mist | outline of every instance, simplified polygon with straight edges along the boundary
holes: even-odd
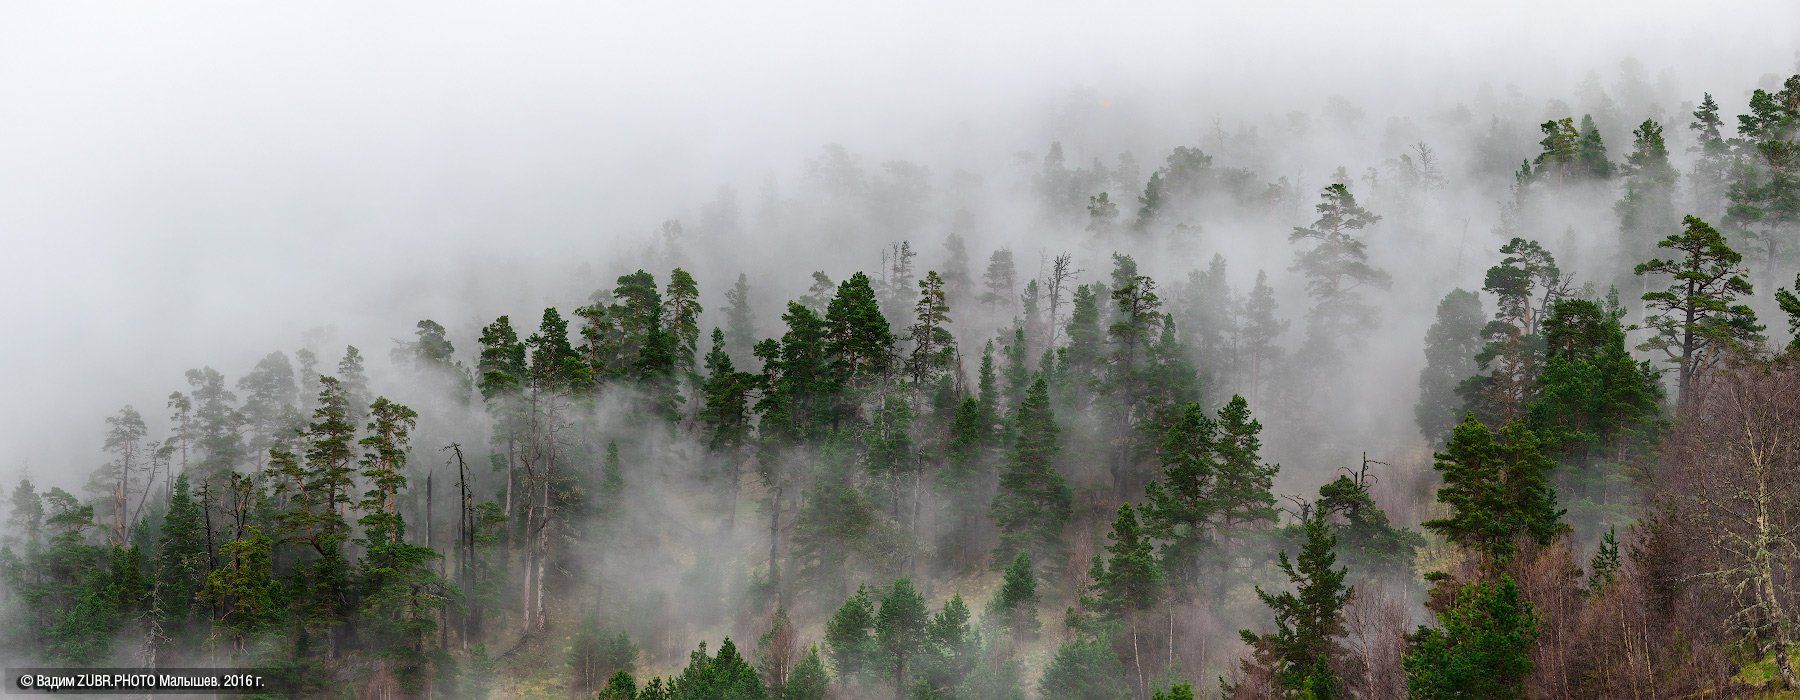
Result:
[[[348,344],[368,358],[371,391],[417,408],[413,467],[447,469],[441,447],[457,441],[485,467],[496,419],[399,355],[422,318],[442,323],[462,365],[476,367],[482,328],[505,314],[527,336],[543,308],[572,309],[611,294],[615,278],[643,268],[660,284],[679,266],[698,280],[702,333],[727,324],[725,290],[746,274],[758,340],[782,337],[782,312],[823,270],[835,284],[862,270],[884,281],[890,247],[903,241],[917,254],[916,273],[944,270],[950,233],[965,240],[974,291],[994,250],[1012,250],[1021,288],[1068,252],[1083,284],[1107,281],[1115,253],[1130,254],[1177,320],[1184,281],[1222,255],[1234,300],[1264,272],[1288,327],[1276,344],[1303,357],[1310,301],[1288,232],[1313,222],[1321,189],[1340,181],[1382,219],[1363,232],[1370,265],[1391,274],[1391,287],[1360,289],[1378,315],[1334,379],[1310,396],[1298,364],[1255,395],[1241,378],[1203,374],[1199,403],[1213,414],[1235,394],[1253,395],[1277,495],[1311,494],[1365,457],[1381,461],[1375,498],[1402,527],[1433,517],[1432,437],[1414,421],[1427,331],[1446,292],[1479,289],[1510,235],[1538,239],[1592,299],[1614,286],[1641,318],[1610,184],[1540,199],[1522,225],[1509,212],[1517,164],[1539,154],[1540,121],[1593,114],[1613,158],[1622,160],[1644,118],[1667,127],[1670,157],[1684,177],[1692,168],[1690,112],[1710,92],[1731,130],[1755,88],[1775,91],[1800,68],[1800,7],[1772,0],[1707,11],[1690,3],[1453,5],[1425,2],[1247,4],[937,3],[871,6],[818,3],[527,3],[502,9],[477,3],[373,3],[277,7],[207,2],[168,6],[23,2],[0,9],[0,321],[0,477],[78,492],[105,462],[105,420],[127,404],[143,412],[153,438],[170,430],[165,403],[191,368],[215,367],[230,386],[272,351],[313,350],[326,374]],[[629,592],[711,590],[720,608],[664,612],[632,622],[647,673],[677,672],[694,643],[730,634],[747,654],[767,615],[752,604],[766,542],[754,476],[745,472],[738,527],[721,540],[666,521],[710,522],[709,456],[691,415],[674,428],[644,425],[629,391],[575,411],[593,451],[616,439],[638,476],[628,489],[663,512],[631,523],[643,567],[609,583]],[[1264,200],[1209,192],[1157,225],[1133,229],[1146,182],[1176,147],[1200,148],[1216,170],[1241,169]],[[972,294],[949,300],[961,376],[972,382],[986,341],[1009,342],[1018,303],[980,304]],[[1059,413],[1066,475],[1100,495],[1102,417]],[[1081,494],[1069,546],[1103,554],[1113,505],[1143,499]],[[979,566],[921,580],[932,608],[957,591],[979,610],[1000,580]],[[1771,293],[1796,274],[1792,257],[1764,270],[1746,249],[1771,347],[1789,337]],[[1418,193],[1392,185],[1397,157],[1432,152],[1442,183]],[[1587,549],[1624,516],[1583,505],[1571,543]],[[788,604],[809,644],[840,599]],[[1095,232],[1085,205],[1103,191],[1119,206],[1117,230]],[[1233,645],[1246,614],[1220,612],[1200,637]],[[571,546],[570,557],[594,569],[620,569],[622,553]],[[1429,621],[1421,590],[1393,587],[1408,624]],[[1053,148],[1064,171],[1080,192],[1045,192]],[[1075,606],[1082,570],[1043,587]],[[924,543],[957,535],[945,520],[913,532]],[[1025,677],[1034,680],[1056,646],[1031,651]],[[831,460],[808,449],[775,458],[787,465]],[[690,578],[711,561],[729,574],[701,585]],[[1681,182],[1679,213],[1705,210]],[[1214,649],[1206,671],[1234,668]],[[912,321],[909,294],[893,333]]]

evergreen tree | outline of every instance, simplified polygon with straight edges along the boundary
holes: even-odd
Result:
[[[1333,528],[1338,550],[1345,553],[1347,564],[1362,580],[1395,579],[1412,574],[1416,549],[1426,546],[1424,537],[1412,530],[1391,525],[1387,513],[1378,506],[1370,492],[1367,471],[1360,471],[1353,475],[1341,476],[1319,488],[1319,498],[1313,505]]]
[[[1311,242],[1311,247],[1298,253],[1293,268],[1307,277],[1307,291],[1316,304],[1309,314],[1314,323],[1314,331],[1320,338],[1336,343],[1358,339],[1374,324],[1376,309],[1360,300],[1359,288],[1369,286],[1384,289],[1390,285],[1390,275],[1368,264],[1365,243],[1356,237],[1357,233],[1382,219],[1360,206],[1345,185],[1339,182],[1324,188],[1321,203],[1315,207],[1320,217],[1309,226],[1295,227],[1289,237],[1291,242]]]
[[[1535,395],[1542,351],[1539,327],[1551,304],[1568,294],[1567,284],[1552,255],[1535,241],[1513,238],[1499,250],[1507,257],[1486,272],[1484,289],[1498,297],[1494,317],[1482,330],[1485,346],[1474,358],[1483,374],[1470,378],[1457,388],[1471,409],[1491,424],[1499,424],[1519,418]]]
[[[951,322],[942,279],[936,271],[929,271],[924,279],[919,281],[919,298],[915,306],[916,322],[907,330],[913,348],[905,364],[912,381],[921,387],[954,370],[957,359],[955,340],[948,327]]]
[[[1277,513],[1272,492],[1273,478],[1279,470],[1279,465],[1265,463],[1261,456],[1261,423],[1252,417],[1246,401],[1241,396],[1235,396],[1219,411],[1216,423],[1217,431],[1213,442],[1218,461],[1214,494],[1215,512],[1226,532],[1242,527],[1274,523]]]
[[[1021,551],[1030,553],[1033,560],[1042,565],[1058,561],[1062,552],[1062,530],[1069,517],[1072,504],[1072,491],[1054,463],[1059,452],[1058,429],[1050,407],[1046,381],[1040,377],[1031,386],[1014,416],[1014,442],[1010,460],[1000,474],[1000,490],[992,504],[992,511],[1002,536],[992,558],[996,568],[1011,560]]]
[[[1257,597],[1274,612],[1276,630],[1262,636],[1243,629],[1240,634],[1246,643],[1254,647],[1268,647],[1278,661],[1278,677],[1282,685],[1304,698],[1333,698],[1341,695],[1341,682],[1335,675],[1330,662],[1343,652],[1337,639],[1346,633],[1342,610],[1354,591],[1344,583],[1348,570],[1335,568],[1337,537],[1331,534],[1324,509],[1315,508],[1303,522],[1304,542],[1297,558],[1291,560],[1285,551],[1280,553],[1277,565],[1295,589],[1271,595],[1257,586]]]
[[[1732,167],[1732,156],[1730,147],[1722,133],[1723,121],[1719,114],[1719,106],[1710,93],[1706,93],[1698,107],[1691,113],[1694,120],[1688,126],[1693,135],[1693,145],[1687,150],[1694,154],[1694,164],[1690,179],[1693,200],[1702,218],[1715,219],[1724,213],[1724,205]]]
[[[1436,613],[1438,627],[1422,627],[1410,637],[1404,659],[1409,697],[1433,699],[1464,698],[1526,698],[1524,684],[1533,666],[1532,652],[1538,633],[1539,617],[1510,576],[1501,575],[1495,582],[1470,582],[1457,591],[1448,607]]]
[[[1039,682],[1039,697],[1049,700],[1124,700],[1131,697],[1130,686],[1123,682],[1125,672],[1112,647],[1111,641],[1103,636],[1078,636],[1060,645]]]
[[[1151,542],[1144,534],[1135,511],[1130,504],[1122,504],[1108,537],[1112,543],[1106,546],[1107,558],[1095,554],[1089,573],[1091,597],[1082,599],[1088,608],[1099,613],[1102,620],[1123,622],[1130,635],[1132,662],[1139,688],[1144,687],[1146,681],[1139,641],[1139,624],[1141,615],[1161,600],[1164,589],[1163,573],[1154,555]]]
[[[730,340],[724,349],[737,363],[746,363],[750,360],[753,343],[759,336],[750,300],[751,291],[747,281],[747,275],[740,273],[734,285],[724,293],[727,305],[726,337]]]
[[[826,624],[824,640],[837,676],[847,682],[864,678],[866,674],[873,672],[880,661],[880,649],[877,645],[876,634],[877,615],[874,602],[865,587],[860,587],[833,615]]]
[[[1455,288],[1438,303],[1435,321],[1427,332],[1425,340],[1426,365],[1419,373],[1420,398],[1415,407],[1415,420],[1424,436],[1432,442],[1440,441],[1453,425],[1453,417],[1464,403],[1456,394],[1458,385],[1476,372],[1475,356],[1480,350],[1483,323],[1480,300],[1476,294]]]
[[[697,383],[696,365],[701,329],[698,321],[703,310],[698,300],[699,294],[698,284],[691,275],[681,268],[671,270],[670,278],[663,295],[663,316],[661,325],[670,337],[668,344],[672,353],[672,367],[676,375]]]
[[[721,643],[715,655],[707,656],[705,642],[701,643],[696,651],[691,652],[688,666],[669,682],[668,699],[673,700],[763,700],[768,695],[755,668],[743,659],[730,639],[726,638]]]
[[[817,646],[813,645],[808,648],[807,652],[795,666],[789,677],[782,697],[786,700],[824,700],[828,694],[829,678]]]
[[[904,700],[907,684],[908,665],[921,651],[926,641],[926,634],[930,619],[923,598],[916,592],[909,579],[898,579],[881,600],[875,623],[875,638],[890,671],[889,677],[894,686],[896,700]]]
[[[504,400],[523,388],[527,373],[525,346],[519,339],[507,316],[501,316],[482,330],[479,342],[482,347],[477,364],[477,387],[485,400],[491,403]]]
[[[1017,298],[1017,275],[1012,251],[1007,248],[1000,248],[991,255],[984,276],[984,285],[986,289],[980,300],[983,305],[1005,309],[1012,308],[1013,300]]]
[[[1259,401],[1262,380],[1266,373],[1270,373],[1281,359],[1282,349],[1276,341],[1288,328],[1289,322],[1276,317],[1277,305],[1273,289],[1268,285],[1266,272],[1259,270],[1252,290],[1245,300],[1240,334],[1241,354],[1246,365],[1249,400]]]
[[[831,358],[832,370],[845,384],[855,387],[867,387],[884,377],[893,358],[893,338],[888,322],[882,313],[874,290],[868,277],[859,271],[840,285],[830,303],[825,318],[827,333],[826,349]]]
[[[1587,300],[1570,299],[1556,302],[1544,324],[1545,358],[1539,380],[1540,391],[1527,410],[1527,422],[1551,452],[1575,457],[1580,464],[1606,453],[1621,461],[1628,446],[1645,444],[1653,434],[1659,420],[1662,389],[1658,375],[1648,361],[1636,361],[1627,351],[1618,313]]]
[[[1716,229],[1696,217],[1686,216],[1683,229],[1656,244],[1677,254],[1669,259],[1653,259],[1634,268],[1637,275],[1661,274],[1670,276],[1672,283],[1667,289],[1643,294],[1649,313],[1646,324],[1653,335],[1638,348],[1662,352],[1677,369],[1678,404],[1685,406],[1695,379],[1723,360],[1728,352],[1759,342],[1763,326],[1757,324],[1754,310],[1735,301],[1752,293],[1751,284],[1743,276],[1742,255],[1731,248]]]
[[[1591,115],[1583,115],[1580,124],[1580,134],[1577,147],[1578,170],[1584,178],[1595,180],[1604,180],[1613,176],[1614,164],[1608,160],[1605,145],[1594,120]]]
[[[1476,550],[1490,560],[1503,561],[1511,558],[1522,538],[1545,544],[1565,528],[1559,521],[1563,511],[1557,509],[1555,491],[1546,478],[1553,463],[1541,453],[1538,438],[1520,422],[1509,423],[1496,434],[1470,414],[1453,430],[1444,451],[1436,454],[1433,468],[1443,474],[1443,484],[1436,495],[1452,512],[1446,517],[1426,521],[1423,526],[1442,535],[1450,542]]]
[[[996,624],[1009,631],[1014,640],[1028,640],[1035,636],[1041,625],[1037,615],[1039,600],[1037,589],[1037,577],[1029,554],[1021,550],[1005,568],[1001,588],[989,602],[985,614],[991,624]]]
[[[1208,548],[1218,507],[1217,457],[1214,450],[1215,424],[1199,404],[1188,404],[1166,430],[1158,453],[1162,468],[1161,479],[1146,486],[1147,501],[1143,508],[1146,532],[1162,542],[1161,555],[1163,564],[1178,586],[1190,590],[1197,584],[1202,553]]]
[[[1778,289],[1775,295],[1779,307],[1788,318],[1790,341],[1788,347],[1789,353],[1800,355],[1800,274],[1797,274],[1792,289]]]
[[[1633,147],[1624,164],[1625,190],[1623,197],[1614,208],[1619,218],[1622,243],[1631,259],[1642,259],[1653,254],[1654,243],[1661,233],[1673,227],[1677,221],[1674,197],[1677,174],[1670,161],[1663,135],[1663,127],[1652,119],[1646,119],[1634,132]]]

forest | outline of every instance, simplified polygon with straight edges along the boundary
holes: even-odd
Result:
[[[1052,121],[1070,132],[969,169],[937,167],[836,144],[813,148],[791,176],[748,188],[696,186],[676,215],[511,292],[366,334],[303,321],[253,359],[195,357],[154,396],[125,392],[79,429],[50,437],[99,456],[9,469],[0,515],[0,647],[10,666],[259,668],[281,695],[312,697],[697,699],[1002,698],[1073,700],[1800,697],[1800,67],[1776,65],[1688,94],[1630,58],[1536,96],[1514,87],[1460,86],[1447,104],[1403,118],[1335,95],[1311,110],[1237,121],[1187,114],[1187,140],[1135,152],[1096,145],[1093,95],[1076,91]],[[514,268],[496,255],[480,288],[505,287]]]

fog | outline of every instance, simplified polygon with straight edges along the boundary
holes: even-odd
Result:
[[[622,265],[664,218],[688,218],[723,184],[749,202],[770,178],[791,190],[799,164],[830,142],[879,161],[900,157],[930,166],[936,187],[960,169],[1005,185],[1013,156],[1062,139],[1074,163],[1131,149],[1147,173],[1169,147],[1194,141],[1218,119],[1230,128],[1347,97],[1370,114],[1364,126],[1472,100],[1477,88],[1515,86],[1533,103],[1570,94],[1583,75],[1632,55],[1689,101],[1708,89],[1733,106],[1742,87],[1793,62],[1800,10],[1777,0],[1706,13],[1687,3],[1634,3],[1629,9],[1550,2],[1449,9],[1441,3],[1334,4],[1149,3],[1110,9],[1077,3],[852,7],[835,4],[526,4],[501,10],[474,3],[315,5],[271,8],[229,3],[150,5],[8,3],[0,29],[0,315],[10,339],[0,346],[0,440],[7,464],[59,482],[99,459],[93,434],[103,416],[128,401],[153,414],[184,368],[213,363],[231,375],[315,326],[335,326],[344,339],[379,349],[421,317],[439,318],[461,338],[504,309],[552,304],[578,261]],[[1282,152],[1285,174],[1310,186],[1342,164],[1355,172],[1389,154],[1360,139]],[[879,265],[873,246],[845,252],[831,273]],[[797,263],[796,256],[734,240],[737,253]],[[716,292],[729,278],[701,277],[702,288]],[[805,261],[785,276],[800,277],[824,262]],[[914,243],[932,254],[940,233]]]
[[[0,479],[77,489],[102,462],[103,421],[128,403],[144,413],[152,440],[167,433],[165,399],[192,367],[216,367],[231,385],[269,351],[314,348],[327,373],[347,343],[370,359],[375,391],[421,407],[413,464],[442,465],[441,444],[485,445],[498,429],[488,414],[391,365],[387,351],[425,318],[444,324],[463,364],[473,366],[480,328],[505,314],[527,335],[544,306],[569,311],[632,270],[688,269],[699,282],[703,330],[725,325],[723,290],[747,274],[760,338],[780,337],[780,311],[823,271],[839,282],[860,269],[878,277],[890,244],[909,242],[919,275],[941,268],[950,232],[965,237],[975,288],[993,250],[1012,249],[1023,285],[1062,251],[1073,253],[1082,283],[1108,280],[1112,252],[1132,253],[1177,318],[1184,280],[1222,254],[1237,298],[1265,271],[1289,328],[1276,344],[1298,356],[1310,305],[1287,233],[1312,221],[1321,188],[1341,179],[1384,220],[1366,232],[1370,263],[1393,275],[1391,290],[1362,289],[1380,319],[1317,396],[1303,362],[1287,367],[1263,417],[1278,493],[1309,493],[1365,452],[1401,476],[1378,498],[1410,526],[1426,511],[1429,449],[1414,420],[1424,333],[1446,291],[1479,288],[1508,225],[1521,226],[1596,295],[1626,278],[1611,184],[1549,195],[1519,221],[1502,221],[1514,168],[1537,153],[1540,121],[1593,113],[1616,161],[1646,116],[1664,123],[1677,171],[1689,172],[1689,114],[1704,92],[1718,98],[1729,129],[1753,88],[1774,88],[1800,67],[1800,6],[1777,0],[1706,9],[1690,3],[1520,3],[1464,8],[1441,2],[1073,4],[629,3],[352,3],[273,7],[219,2],[173,6],[14,2],[0,9],[0,444]],[[617,575],[622,588],[659,593],[673,581],[712,591],[714,603],[755,587],[762,526],[741,526],[721,543],[666,521],[709,518],[696,474],[716,460],[695,440],[646,428],[627,396],[583,408],[588,442],[642,428],[623,445],[627,461],[652,462],[663,480],[630,487],[663,508],[632,522],[639,544],[685,557]],[[1197,147],[1266,193],[1252,206],[1214,192],[1182,206],[1181,225],[1129,232],[1146,179],[1177,146]],[[664,669],[699,638],[749,629],[762,609],[745,606],[724,624],[694,609],[633,621],[651,666]],[[994,309],[951,299],[963,371],[971,376],[986,340],[1011,334],[1014,300]],[[1424,143],[1435,155],[1444,183],[1421,196],[1388,186],[1395,159]],[[1039,175],[1055,142],[1068,169],[1095,168],[1086,191],[1045,194]],[[1119,232],[1090,232],[1082,203],[1102,190],[1119,206]],[[1102,518],[1077,514],[1071,561],[1102,546]],[[1789,260],[1756,271],[1759,311],[1794,268]],[[1098,474],[1100,446],[1071,445],[1076,481]],[[1097,417],[1061,416],[1073,444],[1102,434]],[[1203,391],[1209,410],[1245,388],[1235,375]],[[716,555],[729,581],[698,585],[686,580]],[[830,599],[796,616],[811,638]],[[920,543],[947,535],[948,520],[914,527]],[[1237,618],[1221,617],[1196,636],[1227,636]],[[1591,543],[1603,529],[1583,521],[1575,540]],[[619,552],[569,555],[600,567]]]

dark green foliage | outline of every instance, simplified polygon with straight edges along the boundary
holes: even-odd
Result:
[[[1035,636],[1041,625],[1037,613],[1039,598],[1037,590],[1037,577],[1028,553],[1020,551],[1006,567],[1001,588],[989,602],[985,612],[988,623],[1006,630],[1016,639],[1029,639]]]
[[[1063,546],[1062,530],[1069,517],[1073,496],[1070,488],[1055,464],[1060,449],[1058,428],[1051,410],[1046,381],[1040,377],[1032,385],[1014,416],[1014,442],[1009,463],[1001,470],[999,491],[992,503],[993,516],[1001,532],[1001,540],[993,555],[994,566],[998,567],[1012,560],[1021,551],[1030,553],[1034,561],[1046,565],[1060,560]]]
[[[1060,645],[1039,683],[1039,696],[1047,700],[1123,700],[1130,697],[1130,687],[1125,681],[1125,670],[1113,649],[1112,641],[1104,636],[1074,638]]]
[[[789,677],[782,696],[783,700],[824,700],[828,695],[829,677],[816,645],[808,647],[807,652],[795,666]]]
[[[1763,326],[1757,323],[1755,312],[1736,300],[1752,293],[1752,286],[1743,276],[1742,255],[1731,248],[1715,228],[1694,216],[1684,217],[1684,229],[1660,241],[1657,246],[1675,252],[1670,259],[1653,259],[1634,268],[1637,275],[1666,275],[1672,282],[1668,288],[1643,294],[1648,310],[1647,326],[1653,335],[1638,348],[1662,352],[1677,369],[1678,403],[1685,400],[1696,376],[1721,362],[1728,353],[1761,341]]]
[[[1336,550],[1343,554],[1348,568],[1364,580],[1388,579],[1399,580],[1412,574],[1416,549],[1426,545],[1424,537],[1415,531],[1391,525],[1387,513],[1377,505],[1369,491],[1369,484],[1366,472],[1360,472],[1353,476],[1341,476],[1321,487],[1315,506],[1334,530],[1337,539]]]
[[[1586,589],[1591,594],[1598,593],[1612,583],[1620,573],[1623,563],[1615,529],[1610,527],[1603,537],[1597,551],[1590,563]]]
[[[1240,634],[1247,644],[1269,648],[1277,662],[1276,673],[1282,685],[1303,697],[1330,698],[1338,696],[1341,682],[1334,675],[1329,662],[1343,652],[1337,639],[1345,633],[1343,609],[1353,592],[1345,583],[1347,569],[1335,568],[1337,536],[1332,535],[1325,510],[1316,507],[1302,524],[1304,539],[1298,556],[1291,560],[1286,552],[1280,553],[1277,565],[1295,589],[1271,595],[1257,586],[1256,595],[1274,614],[1276,630],[1262,636],[1243,629]]]
[[[522,388],[527,377],[526,349],[505,315],[482,329],[480,338],[481,350],[477,367],[477,386],[485,400],[492,402],[509,396]]]
[[[1095,555],[1089,574],[1092,597],[1084,599],[1088,608],[1098,612],[1106,619],[1114,619],[1150,608],[1161,599],[1163,591],[1163,573],[1154,555],[1151,543],[1141,528],[1135,511],[1130,504],[1122,504],[1108,537],[1112,542],[1106,546],[1107,557]]]
[[[833,369],[826,348],[828,330],[825,321],[814,311],[798,303],[790,303],[783,319],[789,327],[780,340],[764,340],[756,346],[756,354],[763,364],[763,373],[759,386],[761,393],[754,407],[762,416],[758,431],[764,440],[780,443],[795,443],[824,436],[838,418],[836,401],[845,384]]]
[[[768,695],[756,670],[740,656],[731,640],[727,637],[720,645],[715,655],[707,656],[705,641],[691,654],[688,666],[669,682],[668,699],[673,700],[761,700]],[[639,697],[644,697],[642,690]]]
[[[1158,452],[1162,468],[1161,479],[1146,486],[1147,503],[1143,507],[1146,531],[1162,543],[1161,556],[1168,573],[1183,587],[1190,588],[1197,582],[1200,556],[1210,544],[1215,518],[1221,505],[1218,499],[1218,466],[1214,443],[1216,426],[1199,404],[1188,404],[1166,431]]]
[[[1511,578],[1503,575],[1497,581],[1468,583],[1459,589],[1447,608],[1437,613],[1437,627],[1422,627],[1409,638],[1405,660],[1409,697],[1425,699],[1476,698],[1524,698],[1524,682],[1532,667],[1532,649],[1538,634],[1539,617]]]
[[[1415,419],[1422,433],[1429,441],[1439,441],[1454,426],[1454,417],[1465,404],[1456,391],[1459,385],[1476,371],[1475,356],[1482,348],[1481,333],[1484,323],[1480,300],[1476,294],[1455,288],[1438,303],[1435,321],[1428,331],[1425,340],[1426,366],[1420,371],[1418,383],[1420,394],[1415,410]]]
[[[856,593],[847,600],[826,623],[824,640],[837,677],[844,680],[861,679],[878,668],[880,650],[876,638],[876,608],[865,587],[859,587]]]
[[[825,346],[830,358],[832,372],[847,384],[858,387],[867,386],[881,377],[889,368],[893,360],[893,338],[888,321],[883,314],[870,280],[865,274],[858,272],[839,285],[825,315],[826,333]]]
[[[1565,528],[1559,520],[1563,512],[1556,507],[1556,494],[1546,477],[1554,463],[1542,454],[1537,436],[1521,423],[1509,423],[1496,434],[1470,414],[1454,429],[1444,451],[1436,454],[1434,468],[1443,474],[1443,484],[1436,496],[1452,510],[1448,517],[1426,521],[1423,525],[1456,544],[1471,548],[1493,560],[1504,561],[1512,557],[1522,539],[1545,544]]]
[[[1659,424],[1662,389],[1658,374],[1647,361],[1636,361],[1627,350],[1618,312],[1606,310],[1591,301],[1575,299],[1556,302],[1543,326],[1544,355],[1537,396],[1527,407],[1527,424],[1543,439],[1546,451],[1571,458],[1580,465],[1606,455],[1620,462],[1627,449],[1648,444]]]
[[[1775,295],[1779,307],[1788,318],[1788,325],[1791,338],[1788,347],[1790,353],[1800,354],[1800,274],[1797,275],[1792,289],[1778,289]]]
[[[923,599],[908,579],[896,580],[891,588],[882,598],[875,622],[875,639],[889,671],[889,678],[895,689],[895,696],[903,698],[909,665],[923,649],[927,640],[927,628],[931,621]]]

